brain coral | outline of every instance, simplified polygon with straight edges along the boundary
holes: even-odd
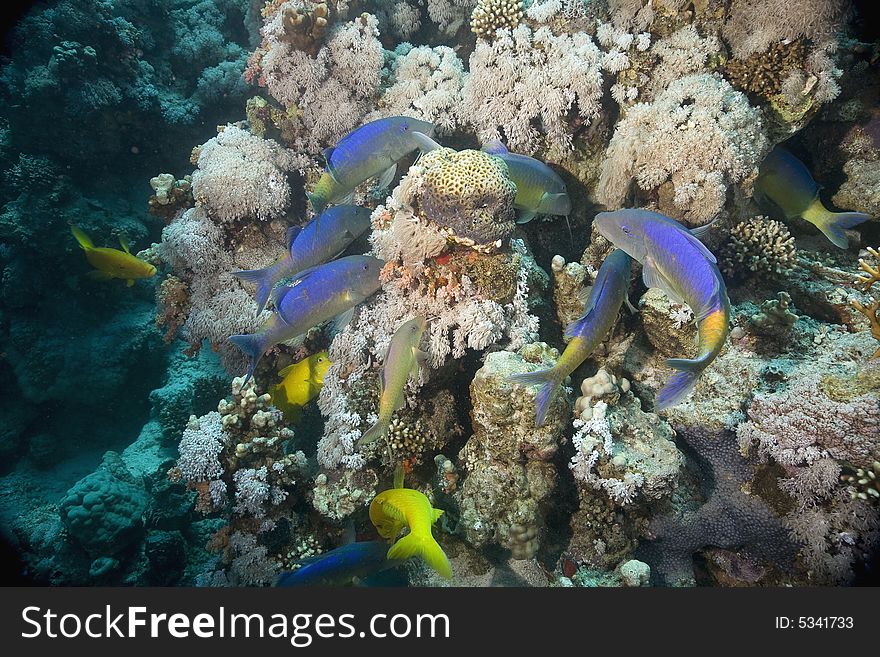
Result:
[[[92,555],[110,556],[118,553],[135,541],[139,539],[143,528],[142,518],[148,504],[148,496],[143,486],[139,485],[125,466],[120,456],[114,452],[107,452],[99,469],[85,477],[70,488],[60,504],[60,516],[70,535],[75,539]]]
[[[426,217],[435,223],[451,230],[455,236],[481,244],[490,243],[509,236],[514,228],[513,200],[516,194],[516,187],[509,177],[507,165],[499,158],[480,151],[472,150],[455,151],[446,147],[430,152],[420,160],[424,172],[418,202]]]

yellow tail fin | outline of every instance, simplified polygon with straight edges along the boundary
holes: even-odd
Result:
[[[452,579],[452,570],[447,557],[433,536],[410,533],[399,540],[390,548],[387,555],[387,559],[405,559],[415,556],[421,556],[429,566],[446,579]]]
[[[89,236],[76,226],[71,224],[71,231],[74,236],[81,247],[85,250],[93,249],[94,245]]]

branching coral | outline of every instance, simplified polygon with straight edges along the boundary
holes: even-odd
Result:
[[[739,223],[731,229],[727,243],[721,249],[719,261],[720,268],[725,275],[731,277],[744,277],[747,273],[761,275],[784,276],[796,265],[797,259],[793,238],[785,225],[775,220],[769,220],[762,216]]]
[[[865,274],[856,277],[856,284],[861,287],[861,291],[867,293],[876,282],[880,281],[880,252],[875,248],[869,246],[868,251],[877,260],[877,265],[872,266],[863,259],[859,259],[859,267]],[[875,298],[866,305],[855,299],[850,301],[851,306],[868,319],[873,337],[880,341],[880,298]],[[872,356],[872,360],[880,357],[880,347]]]
[[[516,28],[523,16],[523,8],[521,0],[480,0],[471,15],[471,30],[479,38],[490,40],[495,36],[497,30]]]
[[[660,209],[695,226],[704,223],[720,212],[725,203],[730,184],[747,185],[757,172],[757,167],[770,146],[763,132],[760,113],[749,105],[747,99],[720,77],[704,74],[685,77],[675,81],[652,103],[634,105],[617,125],[607,151],[599,182],[598,197],[607,207],[621,207],[634,180],[643,191],[658,194]]]

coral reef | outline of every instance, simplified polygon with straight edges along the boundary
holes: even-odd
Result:
[[[516,28],[523,16],[523,7],[520,0],[480,0],[471,15],[471,30],[479,38],[491,40],[499,29],[507,29]]]
[[[553,402],[542,427],[534,428],[535,410],[534,391],[508,382],[509,375],[532,370],[531,362],[546,368],[553,365],[557,355],[541,342],[524,346],[517,354],[509,351],[490,353],[471,384],[473,433],[457,457],[466,473],[455,494],[460,509],[459,530],[468,542],[476,547],[497,543],[510,550],[513,559],[530,559],[540,547],[547,504],[555,487],[556,475],[551,460],[558,448],[558,437],[568,412],[568,403],[561,395]]]

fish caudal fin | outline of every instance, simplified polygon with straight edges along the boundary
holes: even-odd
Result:
[[[848,241],[845,230],[858,225],[871,218],[868,214],[857,212],[832,212],[826,209],[817,199],[803,215],[804,219],[816,226],[831,242],[840,248],[847,249]]]
[[[248,357],[249,361],[249,367],[242,385],[242,389],[253,375],[256,366],[263,354],[265,350],[263,342],[263,336],[259,334],[251,334],[247,335],[234,335],[229,337],[228,340],[241,350],[244,355]]]
[[[374,442],[385,436],[388,428],[387,424],[380,419],[369,429],[362,435],[358,442],[358,445],[366,445]]]
[[[429,566],[444,578],[451,579],[453,574],[447,557],[440,546],[430,534],[426,535],[422,534],[410,533],[399,540],[390,548],[387,554],[388,559],[404,560],[416,556],[421,556]]]
[[[536,412],[536,419],[535,423],[536,427],[541,427],[545,420],[549,407],[551,399],[559,384],[556,378],[554,368],[525,373],[514,374],[509,377],[509,380],[524,386],[540,385],[541,387],[535,396]]]
[[[244,281],[255,284],[256,288],[255,297],[258,307],[257,314],[261,313],[265,308],[267,302],[275,282],[272,268],[263,268],[265,269],[245,270],[233,272],[236,277]]]
[[[680,403],[693,389],[705,366],[704,361],[683,359],[668,359],[665,364],[677,370],[670,378],[666,384],[659,392],[655,400],[655,410],[662,410]]]
[[[71,224],[71,231],[73,235],[76,239],[80,246],[85,250],[93,249],[94,245],[89,236],[76,226]]]

